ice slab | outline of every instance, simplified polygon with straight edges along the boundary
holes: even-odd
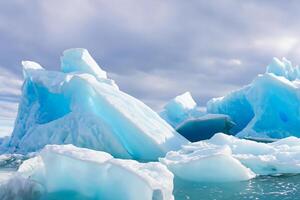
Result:
[[[80,148],[70,145],[47,145],[38,156],[25,161],[20,167],[18,171],[19,176],[26,182],[30,183],[34,182],[41,186],[48,193],[52,193],[66,191],[73,191],[90,199],[107,199],[112,200],[116,199],[141,200],[139,199],[151,200],[155,199],[160,200],[169,200],[174,199],[172,194],[173,188],[173,175],[165,166],[158,162],[146,163],[138,163],[137,161],[129,160],[114,159],[110,154],[103,152]],[[25,190],[20,192],[26,193]]]
[[[232,156],[231,149],[227,146],[222,146],[214,145],[207,143],[203,142],[199,142],[183,146],[181,150],[168,152],[165,158],[161,158],[160,161],[164,164],[177,176],[183,179],[196,182],[222,182],[241,181],[250,179],[256,176],[251,170],[246,167],[238,160]]]
[[[242,139],[221,133],[219,133],[214,135],[211,139],[189,144],[190,145],[184,145],[182,149],[178,151],[172,151],[167,154],[165,158],[161,158],[160,161],[168,166],[169,169],[176,175],[186,180],[199,181],[234,181],[250,179],[254,177],[254,174],[259,175],[300,174],[300,139],[295,137],[290,137],[282,139],[272,143],[263,143]]]

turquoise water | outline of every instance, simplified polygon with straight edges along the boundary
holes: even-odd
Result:
[[[300,175],[286,175],[284,176],[278,176],[274,177],[268,176],[262,176],[248,181],[227,183],[194,183],[185,181],[175,178],[174,183],[174,195],[176,200],[233,200],[237,199],[263,200],[295,200],[300,199]],[[47,200],[93,200],[88,198],[74,192],[63,191],[58,193],[44,194],[38,198],[30,198],[26,193],[26,200],[32,199]],[[4,181],[8,178],[13,175],[13,171],[10,169],[0,169],[0,181]],[[22,200],[22,194],[18,194],[21,200]],[[11,196],[8,197],[11,200]]]
[[[279,176],[275,177],[267,176],[263,176],[247,181],[242,182],[226,183],[194,183],[186,182],[181,180],[175,179],[175,187],[174,194],[177,200],[215,200],[213,199],[220,200],[250,199],[257,200],[295,200],[300,199],[300,175],[290,175],[288,176]]]

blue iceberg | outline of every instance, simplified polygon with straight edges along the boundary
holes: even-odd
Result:
[[[231,119],[228,115],[220,114],[207,114],[205,111],[198,107],[192,96],[190,92],[185,92],[171,100],[165,105],[163,110],[159,115],[168,122],[172,126],[182,135],[190,141],[195,142],[197,141],[211,138],[215,133],[221,132],[231,134],[231,130],[235,125]]]
[[[194,142],[211,138],[215,133],[219,133],[220,132],[228,134],[231,134],[231,130],[235,125],[232,121],[229,116],[221,114],[205,114],[204,116],[196,118],[192,118],[188,119],[178,126],[176,130],[179,133],[189,140],[189,141]]]
[[[298,67],[293,67],[290,62],[285,59],[281,61],[275,58],[272,63],[268,66],[265,74],[258,75],[252,82],[252,83],[224,97],[211,99],[207,104],[207,111],[210,113],[219,113],[229,115],[237,125],[234,127],[234,131],[239,137],[268,138],[284,138],[290,136],[295,136],[300,137],[300,95],[300,83],[298,74],[299,70]]]
[[[4,144],[8,152],[26,153],[36,151],[41,149],[48,144],[73,144],[76,146],[109,152],[113,156],[121,158],[129,158],[141,160],[157,160],[158,157],[165,155],[168,151],[178,149],[183,144],[188,144],[187,140],[179,134],[155,112],[143,103],[131,96],[119,90],[118,87],[113,80],[107,78],[106,72],[101,69],[90,55],[86,49],[71,49],[64,52],[61,61],[61,72],[55,71],[48,71],[35,62],[27,61],[23,62],[25,79],[22,91],[22,97],[19,105],[19,109],[13,133],[9,141]]]
[[[177,96],[173,99],[168,102],[164,107],[163,111],[161,113],[160,111],[160,116],[168,122],[172,127],[177,128],[181,123],[190,118],[194,118],[197,117],[202,116],[205,114],[201,111],[200,111],[190,92],[186,92],[182,94]]]

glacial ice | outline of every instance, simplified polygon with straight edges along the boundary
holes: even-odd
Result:
[[[229,115],[237,125],[233,129],[237,136],[242,137],[269,138],[282,138],[290,136],[295,136],[300,137],[300,82],[297,75],[293,75],[298,73],[298,67],[292,67],[290,62],[285,59],[282,62],[276,59],[269,65],[265,74],[259,75],[253,80],[251,84],[231,93],[227,96],[210,100],[207,104],[207,112],[212,113],[219,113]]]
[[[22,97],[19,105],[19,109],[13,133],[9,142],[5,144],[6,149],[10,152],[24,153],[33,152],[43,148],[46,144],[73,144],[76,146],[89,148],[108,152],[116,157],[123,158],[130,158],[142,160],[157,160],[158,157],[163,156],[169,151],[178,149],[182,144],[186,144],[189,142],[179,134],[156,113],[140,101],[119,90],[114,81],[108,79],[105,73],[96,63],[85,49],[71,49],[66,51],[61,59],[62,63],[62,72],[46,70],[38,64],[30,61],[23,62],[25,79],[22,90]]]
[[[200,111],[197,107],[197,105],[192,96],[190,92],[186,92],[182,94],[177,96],[173,99],[168,102],[164,107],[163,111],[159,115],[168,122],[171,126],[175,128],[184,121],[190,118],[202,116],[204,113]]]
[[[282,61],[277,58],[273,58],[273,60],[267,67],[267,68],[266,72],[275,74],[275,75],[284,77],[289,80],[292,81],[300,78],[300,70],[298,66],[296,66],[294,67],[290,61],[285,58],[282,59]]]
[[[172,126],[182,135],[190,141],[195,142],[201,140],[208,139],[216,133],[221,132],[231,134],[230,129],[235,125],[229,116],[222,114],[207,114],[198,107],[196,103],[192,97],[190,92],[186,92],[176,97],[170,101],[165,105],[163,110],[159,115],[168,122]]]
[[[72,145],[47,145],[37,156],[25,161],[20,167],[16,176],[13,180],[20,179],[28,185],[34,184],[40,187],[45,193],[54,193],[66,191],[70,192],[74,192],[89,199],[107,199],[111,200],[116,199],[141,200],[139,199],[152,200],[170,200],[174,199],[172,194],[173,188],[173,175],[165,166],[158,162],[142,163],[132,160],[126,160],[116,159],[107,153],[83,148],[79,148]],[[26,190],[34,188],[32,187],[23,187],[18,189],[20,193],[28,193]],[[18,186],[13,187],[18,188]]]
[[[160,162],[166,165],[174,174],[174,175],[186,180],[196,182],[224,182],[239,181],[248,180],[255,177],[255,174],[251,170],[246,167],[232,155],[231,149],[227,145],[222,146],[214,145],[204,142],[200,141],[201,142],[192,143],[187,145],[183,145],[179,151],[171,151],[167,153],[166,157],[160,158]]]
[[[295,137],[288,137],[269,144],[242,139],[221,133],[219,133],[214,135],[211,139],[184,145],[181,150],[168,152],[165,158],[161,158],[160,161],[165,164],[175,175],[187,180],[202,182],[205,181],[217,181],[221,182],[226,181],[231,181],[246,180],[252,178],[256,175],[300,174],[300,139]]]
[[[215,134],[215,136],[206,142],[215,145],[227,145],[231,148],[233,156],[246,166],[250,168],[254,173],[261,175],[268,175],[300,173],[300,139],[293,136],[281,139],[275,142],[266,144],[248,140],[236,138],[236,137],[223,134]]]
[[[229,116],[221,114],[204,114],[206,115],[196,118],[194,118],[188,119],[179,125],[176,130],[182,135],[189,140],[189,141],[194,142],[211,138],[214,134],[220,132],[228,134],[231,134],[231,130],[235,125],[232,121]]]

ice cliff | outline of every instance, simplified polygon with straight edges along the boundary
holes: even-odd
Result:
[[[178,149],[182,144],[186,144],[189,142],[179,134],[156,113],[143,103],[131,96],[119,90],[118,87],[113,80],[107,78],[106,72],[101,69],[95,61],[85,49],[71,49],[65,51],[61,59],[61,71],[48,71],[35,62],[27,61],[23,62],[24,83],[22,90],[22,97],[19,105],[19,109],[13,133],[10,140],[4,144],[5,149],[10,152],[25,153],[36,151],[43,148],[46,144],[73,144],[76,146],[105,151],[116,157],[123,158],[129,158],[143,160],[157,160],[158,157],[164,156],[168,151]]]

